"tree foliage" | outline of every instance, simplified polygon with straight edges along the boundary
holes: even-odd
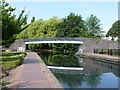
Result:
[[[16,16],[14,13],[14,11],[17,9],[12,7],[8,4],[10,3],[8,3],[3,0],[1,3],[0,1],[1,7],[0,7],[2,11],[1,14],[2,12],[2,39],[3,41],[8,43],[12,41],[10,40],[13,40],[14,34],[19,34],[17,33],[21,32],[21,27],[25,25],[26,23],[27,25],[27,21],[28,15],[23,15],[25,11],[26,10],[22,10],[22,11],[19,15],[17,19]],[[3,44],[5,44],[4,42]]]
[[[81,16],[79,15],[75,15],[74,13],[70,13],[67,17],[63,18],[63,21],[62,22],[58,24],[58,31],[57,36],[60,37],[84,37],[87,35],[85,33],[86,31],[84,23],[84,21],[83,21]]]
[[[56,27],[59,22],[61,22],[61,20],[59,19],[56,18],[58,17],[53,17],[50,19],[45,21],[41,20],[36,21],[32,23],[30,23],[30,25],[21,32],[18,34],[16,38],[19,39],[27,39],[36,38],[51,37],[56,37],[56,33],[57,31]]]
[[[102,37],[102,35],[103,31],[101,31],[101,27],[99,26],[101,26],[100,21],[96,16],[91,15],[88,19],[87,17],[86,23],[86,27],[89,34],[88,35],[89,37],[94,38],[98,38]]]
[[[31,22],[34,22],[35,21],[35,17],[32,17]]]
[[[108,36],[112,37],[112,40],[114,40],[117,36],[119,41],[120,39],[120,20],[119,20],[114,23],[113,24],[109,31],[107,32],[106,37],[110,37]]]
[[[83,18],[79,15],[75,15],[74,13],[70,13],[67,17],[63,18],[62,22],[59,23],[57,27],[58,31],[56,35],[58,37],[87,37],[87,34],[86,29],[84,24],[84,20],[81,19]],[[71,51],[75,51],[76,50],[78,45],[70,44],[53,44],[53,49],[56,50],[62,50],[66,52]]]
[[[41,20],[41,19],[32,23],[26,28],[25,29],[25,30],[19,33],[16,37],[16,39],[24,39],[39,38],[52,37],[56,37],[57,29],[57,27],[56,27],[58,24],[59,23],[62,21],[56,17],[52,17],[52,18],[48,20],[43,20],[45,21]],[[39,47],[44,48],[42,47],[47,46],[52,47],[52,45],[51,44],[47,45],[49,44],[41,44],[35,45],[37,44],[33,44],[29,45],[29,47],[30,49],[41,48]]]
[[[79,15],[75,15],[74,13],[70,13],[68,16],[62,19],[58,19],[57,17],[52,17],[51,19],[47,20],[43,20],[41,19],[31,23],[27,25],[25,26],[27,26],[23,31],[18,34],[16,38],[19,39],[26,39],[37,38],[54,37],[85,37],[90,38],[88,37],[93,37],[94,34],[94,38],[96,38],[101,34],[100,30],[100,26],[99,22],[100,23],[99,19],[96,18],[98,17],[90,16],[92,17],[85,22],[86,21],[81,19],[83,18]],[[38,44],[32,44],[34,45],[29,45],[30,50],[31,49],[48,47],[54,50],[58,50],[67,52],[71,51],[75,51],[77,49],[78,45],[70,44],[40,44],[36,45]],[[92,30],[89,30],[90,28]],[[95,25],[94,23],[95,21]],[[93,22],[93,26],[92,24]],[[89,29],[88,28],[89,26]]]

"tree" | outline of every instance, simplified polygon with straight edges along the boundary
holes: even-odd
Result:
[[[113,24],[109,31],[107,32],[106,37],[110,37],[108,36],[112,37],[112,41],[113,40],[117,37],[119,41],[120,39],[120,20],[118,20],[114,23]]]
[[[63,18],[63,21],[59,24],[58,25],[58,31],[57,36],[60,37],[85,37],[86,36],[85,32],[85,28],[84,21],[83,21],[81,16],[79,15],[75,15],[74,13],[70,13],[66,18]]]
[[[34,22],[35,21],[35,17],[32,17],[31,22]]]
[[[54,37],[56,37],[57,29],[57,24],[61,22],[61,20],[59,19],[56,18],[58,17],[53,17],[48,20],[43,21],[42,19],[41,19],[37,21],[35,21],[35,22],[25,26],[24,30],[17,35],[16,38],[17,39],[24,39],[39,38]],[[53,45],[49,44],[42,44],[36,45],[34,44],[32,45],[33,44],[29,45],[29,48],[34,49],[42,47],[43,48],[45,46],[49,46],[50,47]]]
[[[0,46],[2,43],[2,9],[1,11],[2,6],[0,4]]]
[[[56,37],[87,37],[86,30],[84,23],[84,21],[83,21],[81,16],[79,15],[75,15],[74,13],[70,13],[67,17],[63,18],[61,22],[59,23],[57,27],[59,28],[57,28],[58,30],[57,34],[56,32]],[[71,44],[53,44],[53,48],[54,50],[58,50],[66,52],[69,52],[74,51],[75,52],[78,46],[79,45]]]
[[[91,15],[88,19],[87,17],[86,23],[86,27],[88,31],[89,32],[88,37],[94,38],[98,38],[102,37],[103,30],[102,32],[100,26],[101,26],[100,21],[96,16]]]
[[[14,40],[13,37],[14,39],[14,34],[19,34],[17,33],[21,32],[21,27],[25,25],[27,22],[28,15],[23,16],[23,15],[25,11],[26,10],[22,10],[22,11],[19,15],[17,19],[15,14],[13,14],[16,9],[17,8],[13,8],[8,4],[10,3],[8,3],[3,0],[1,3],[0,1],[1,7],[0,7],[2,11],[2,39],[4,43],[2,44],[6,44],[5,45],[9,43]]]

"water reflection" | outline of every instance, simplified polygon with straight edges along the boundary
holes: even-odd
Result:
[[[74,57],[70,57],[73,55],[71,54],[64,53],[64,55],[60,53],[55,52],[51,53],[44,54],[47,52],[42,53],[44,52],[42,52],[38,54],[40,55],[42,60],[44,60],[45,63],[50,66],[51,65],[58,66],[62,66],[67,67],[65,66],[70,67],[68,66],[73,67],[80,67],[80,63],[79,65],[77,58],[73,56]]]
[[[89,87],[90,86],[92,88],[96,88],[98,84],[100,84],[101,79],[102,81],[102,73],[95,73],[91,74],[86,74],[85,77],[86,75],[85,81]]]
[[[64,88],[118,88],[118,77],[120,77],[120,73],[118,73],[118,69],[119,69],[118,65],[116,65],[108,63],[98,61],[82,58],[78,56],[75,56],[71,54],[65,54],[67,53],[61,54],[63,53],[58,53],[54,52],[54,53],[41,52],[39,54],[42,59],[48,65],[59,66],[63,66],[82,67],[85,69],[82,71],[73,71],[55,70],[51,69],[51,70],[56,77],[60,82]]]
[[[101,79],[102,74],[97,74],[99,73],[95,74],[67,74],[55,73],[53,72],[56,77],[57,77],[60,82],[64,83],[64,87],[68,87],[72,88],[81,87],[84,81],[84,83],[85,83],[92,88],[96,88],[96,87],[100,82],[102,78]]]
[[[81,56],[76,56],[79,61],[80,65],[84,68],[84,73],[103,73],[114,72],[118,72],[119,68],[118,65],[113,64],[104,62],[102,62],[94,60],[83,58],[79,57]],[[83,59],[84,59],[84,60],[83,61]],[[82,61],[82,62],[81,63],[81,61]]]
[[[55,73],[53,71],[53,73],[57,78],[60,82],[64,83],[65,86],[64,87],[67,85],[68,86],[71,88],[78,87],[76,86],[81,86],[83,81],[85,81],[85,75],[83,74],[69,74]]]

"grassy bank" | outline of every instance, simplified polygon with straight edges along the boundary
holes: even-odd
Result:
[[[26,53],[27,52],[0,52],[0,67],[2,68],[2,72],[0,73],[1,75],[0,84],[2,87],[3,88],[7,87],[5,86],[11,83],[10,82],[3,79],[5,78],[2,77],[9,75],[9,71],[7,74],[6,72],[11,70],[11,69],[15,68],[21,64],[22,64],[23,58],[25,57]]]
[[[19,65],[22,64],[22,61],[26,54],[26,52],[0,52],[0,66],[4,69],[6,70],[15,68]]]

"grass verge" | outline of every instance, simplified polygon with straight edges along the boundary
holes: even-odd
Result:
[[[3,76],[8,76],[4,74],[6,74],[6,70],[7,72],[10,71],[12,69],[13,69],[22,64],[24,58],[27,53],[25,52],[0,52],[0,72],[1,70],[0,75],[1,75],[0,78],[1,79],[0,82],[0,86],[4,87],[4,86],[8,84],[8,82],[3,80],[2,81]]]
[[[8,70],[15,68],[19,65],[22,64],[22,61],[26,54],[26,52],[0,52],[0,67],[1,67],[6,70],[7,70],[10,69]]]

